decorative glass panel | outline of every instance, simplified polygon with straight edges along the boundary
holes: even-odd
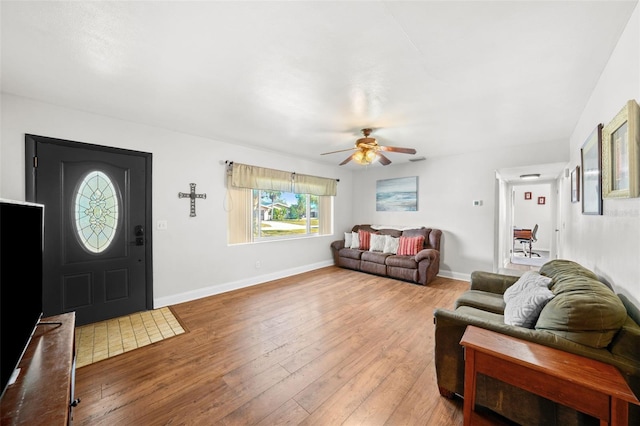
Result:
[[[75,198],[75,221],[77,233],[80,241],[87,250],[94,253],[100,253],[107,249],[115,236],[119,217],[119,210],[118,199],[114,185],[107,175],[99,171],[92,171],[87,174],[79,186]]]

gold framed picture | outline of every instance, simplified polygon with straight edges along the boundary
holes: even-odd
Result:
[[[602,129],[602,182],[603,198],[621,198],[638,197],[640,186],[640,141],[640,108],[636,100],[629,100],[614,118]]]

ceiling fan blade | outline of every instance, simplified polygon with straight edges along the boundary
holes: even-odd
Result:
[[[353,155],[350,156],[338,165],[344,165],[351,161],[353,157]]]
[[[393,152],[410,154],[414,154],[418,151],[412,148],[390,147],[392,146],[381,146],[380,145],[379,150],[389,152]]]
[[[339,150],[335,151],[322,153],[319,155],[324,155],[336,153],[350,151],[357,149],[355,148],[351,148],[347,149]]]
[[[379,152],[377,153],[379,162],[384,166],[385,166],[391,163],[391,160],[390,160],[385,156]]]

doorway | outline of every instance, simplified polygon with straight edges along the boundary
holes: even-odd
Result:
[[[496,217],[495,221],[496,233],[494,252],[494,272],[517,269],[538,269],[540,265],[515,265],[510,262],[514,250],[522,247],[514,244],[514,228],[533,229],[538,222],[537,242],[533,246],[534,252],[538,251],[548,256],[547,261],[556,258],[560,250],[558,243],[558,228],[557,224],[559,219],[558,201],[558,190],[559,182],[566,166],[563,162],[510,168],[496,170]],[[531,181],[523,180],[521,176],[536,174],[538,179]]]
[[[25,135],[26,157],[26,200],[45,205],[45,244],[43,256],[43,314],[47,316],[76,311],[76,325],[83,325],[153,308],[152,265],[151,204],[151,154],[34,135]]]
[[[512,185],[511,194],[512,201],[511,220],[511,227],[515,236],[530,238],[531,243],[527,244],[522,240],[511,239],[513,240],[509,262],[512,264],[535,266],[541,266],[550,260],[555,227],[553,215],[555,210],[552,198],[553,182],[542,182],[544,183]]]

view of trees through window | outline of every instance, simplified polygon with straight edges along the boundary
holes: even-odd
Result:
[[[253,239],[318,234],[318,196],[306,194],[297,194],[289,192],[253,190]]]

